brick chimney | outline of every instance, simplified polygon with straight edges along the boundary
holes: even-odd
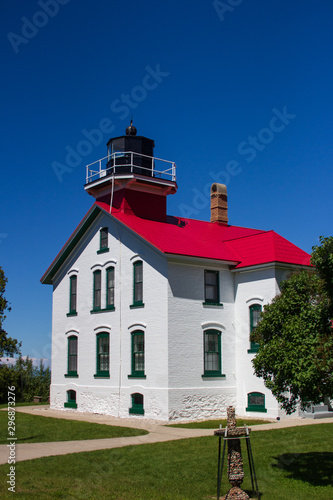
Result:
[[[211,222],[218,222],[222,224],[228,224],[228,217],[227,194],[227,189],[226,185],[222,184],[214,183],[211,187]]]

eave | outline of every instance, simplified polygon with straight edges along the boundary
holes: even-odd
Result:
[[[97,205],[93,205],[82,220],[65,244],[62,248],[40,280],[42,284],[53,284],[53,278],[85,233],[88,228],[96,218],[101,211],[101,210]]]

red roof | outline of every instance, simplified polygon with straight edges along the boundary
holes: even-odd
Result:
[[[224,261],[233,265],[236,269],[276,262],[302,266],[310,266],[310,255],[294,245],[273,231],[266,231],[203,221],[168,216],[166,222],[153,221],[141,218],[129,213],[124,213],[112,208],[112,216],[146,241],[165,254],[186,256]],[[42,283],[51,284],[54,276],[86,231],[101,210],[110,215],[110,206],[106,203],[98,201],[93,205],[47,270],[41,279]]]
[[[168,217],[166,222],[161,222],[144,219],[139,217],[112,209],[112,216],[158,249],[163,253],[219,260],[233,262],[237,268],[252,266],[266,263],[275,262],[306,266],[310,266],[310,255],[294,245],[273,231],[265,231],[235,226],[229,226],[217,223],[174,217]],[[98,206],[109,214],[110,210],[109,205],[103,202],[95,202]]]

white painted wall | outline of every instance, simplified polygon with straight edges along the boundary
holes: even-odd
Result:
[[[275,418],[284,416],[272,394],[265,388],[262,380],[254,377],[251,362],[253,354],[248,353],[250,325],[249,306],[255,303],[266,304],[279,292],[278,282],[288,274],[285,269],[268,268],[249,271],[230,271],[226,265],[166,257],[112,217],[102,213],[96,219],[79,244],[55,277],[53,299],[52,372],[51,408],[64,409],[67,391],[72,388],[77,394],[77,411],[101,413],[121,417],[128,417],[132,394],[138,392],[144,395],[144,416],[135,417],[162,421],[225,417],[228,405],[235,405],[238,415]],[[204,331],[210,327],[222,332],[222,370],[225,378],[203,378],[204,366]],[[115,310],[93,314],[93,270],[100,269],[102,273],[102,308],[106,305],[106,268],[110,265],[115,267]],[[127,378],[131,371],[131,331],[142,330],[145,335],[145,379]],[[104,331],[110,333],[110,378],[94,378],[96,371],[96,333]],[[204,305],[204,269],[219,270],[221,307]],[[143,260],[143,308],[130,308],[133,298],[133,262]],[[78,378],[66,378],[67,368],[67,338],[74,333],[78,338]],[[265,393],[267,414],[246,412],[247,394],[254,391]],[[77,316],[66,317],[69,310],[69,276],[77,274]],[[109,228],[109,252],[98,254],[100,243],[100,230],[103,226]]]
[[[259,303],[262,307],[271,301],[278,291],[274,267],[266,268],[243,272],[239,271],[234,273],[235,279],[235,300],[236,328],[236,362],[237,384],[237,414],[260,418],[276,418],[278,416],[278,403],[269,390],[265,388],[263,380],[255,376],[253,371],[252,360],[255,354],[248,352],[250,345],[249,337],[250,333],[250,317],[249,306]],[[259,392],[265,394],[265,405],[268,413],[252,412],[246,412],[246,410],[248,400],[247,395],[252,392]]]
[[[204,265],[198,265],[170,262],[169,267],[169,309],[168,318],[169,340],[169,419],[190,419],[219,417],[226,415],[226,407],[236,402],[236,392],[234,366],[235,366],[234,329],[233,278],[226,266],[215,267],[208,263]],[[214,328],[222,333],[222,371],[226,378],[203,378],[204,368],[204,330]],[[204,299],[204,269],[218,270],[220,281],[220,301],[223,307],[203,305]]]
[[[158,418],[166,420],[168,412],[167,380],[167,265],[164,257],[134,234],[126,229],[118,222],[106,215],[101,215],[95,221],[75,251],[59,272],[54,284],[53,303],[52,376],[51,397],[51,407],[63,410],[67,390],[74,389],[77,393],[78,411],[90,411],[124,417],[129,417],[128,410],[131,405],[131,394],[137,392],[144,394],[145,418]],[[110,311],[91,314],[93,295],[93,271],[100,268],[102,272],[102,307],[105,307],[106,283],[106,268],[110,265],[115,266],[115,311]],[[131,372],[131,332],[138,329],[145,331],[145,367],[146,379],[128,379]],[[110,379],[93,378],[96,371],[96,333],[104,331],[110,332]],[[141,308],[130,309],[133,299],[133,262],[138,259],[143,261],[143,299],[145,306]],[[64,378],[67,371],[67,336],[78,333],[78,378]],[[77,298],[77,316],[67,317],[69,306],[69,277],[73,271],[77,274],[78,285]],[[99,230],[103,227],[109,227],[109,252],[98,254],[100,242]]]

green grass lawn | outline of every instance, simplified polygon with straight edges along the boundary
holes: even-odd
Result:
[[[134,436],[148,434],[143,430],[132,428],[111,426],[103,424],[85,422],[53,418],[27,414],[17,412],[15,416],[15,434],[18,443],[30,443],[56,441],[63,441],[87,439],[96,439]],[[0,444],[7,444],[8,430],[8,416],[6,411],[0,411]]]
[[[135,446],[55,457],[48,457],[16,464],[16,489],[15,498],[26,499],[52,499],[171,500],[207,500],[216,497],[216,483],[218,438],[214,436],[146,445]],[[333,500],[333,424],[315,424],[317,425],[256,432],[251,433],[251,441],[259,488],[262,493],[261,500]],[[0,469],[2,498],[13,498],[11,493],[6,491],[7,487],[5,478],[10,466],[4,464]],[[246,475],[243,486],[250,494],[250,482],[246,454],[243,450],[244,466]],[[224,495],[227,489],[226,474],[224,469],[222,492]]]
[[[175,427],[187,428],[210,429],[218,429],[221,424],[224,428],[227,424],[227,419],[221,419],[219,420],[208,420],[204,421],[192,422],[180,424],[168,424],[168,426]],[[251,419],[245,419],[237,418],[237,427],[245,425],[252,426],[261,424],[265,424],[270,422],[269,420]]]

